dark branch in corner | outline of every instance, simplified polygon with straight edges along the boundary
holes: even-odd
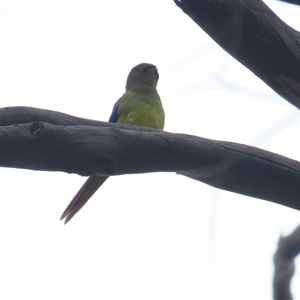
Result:
[[[242,0],[221,1],[185,0],[174,0],[175,3],[190,17],[213,39],[226,51],[260,78],[278,94],[298,108],[300,107],[300,33],[287,25],[273,13],[265,3],[259,0],[246,1]]]
[[[291,280],[294,274],[295,270],[295,265],[294,260],[300,252],[300,224],[292,233],[284,237],[281,236],[278,242],[278,246],[276,251],[274,255],[274,266],[275,266],[273,282],[273,298],[277,300],[286,299],[286,300],[293,299],[290,286],[291,284]]]
[[[227,142],[211,140],[189,135],[169,133],[141,127],[121,125],[82,119],[56,112],[25,107],[0,108],[0,166],[7,167],[49,171],[59,171],[84,175],[100,174],[109,176],[125,174],[155,172],[175,172],[218,188],[266,200],[300,210],[300,163],[280,155],[249,146]]]
[[[300,0],[280,0],[278,1],[285,2],[291,4],[300,5]]]

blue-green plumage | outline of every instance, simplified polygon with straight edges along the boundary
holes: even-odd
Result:
[[[118,107],[115,105],[114,104],[113,110],[109,119],[109,122],[114,123],[116,123],[118,119],[119,115],[118,114]]]

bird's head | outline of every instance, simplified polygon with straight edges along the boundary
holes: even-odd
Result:
[[[156,87],[159,76],[158,71],[155,65],[150,64],[146,63],[142,63],[132,68],[127,78],[126,86],[126,90],[130,89],[132,87],[137,84],[146,85],[153,87]]]

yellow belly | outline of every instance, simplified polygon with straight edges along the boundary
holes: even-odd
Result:
[[[149,127],[157,129],[163,129],[164,125],[164,116],[162,111],[158,111],[157,109],[150,108],[148,107],[147,109],[143,110],[136,110],[132,111],[125,116],[126,115],[121,115],[118,120],[117,123],[128,124],[133,124],[133,125]]]
[[[157,129],[164,129],[164,111],[159,96],[155,90],[150,89],[146,94],[147,89],[143,92],[136,92],[128,91],[120,98],[116,104],[118,108],[118,118],[116,123],[129,124],[133,124],[133,125],[149,127]]]

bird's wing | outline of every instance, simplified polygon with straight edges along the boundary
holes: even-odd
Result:
[[[118,107],[116,103],[113,108],[113,110],[110,117],[108,122],[116,123],[118,119],[119,116],[118,111]]]

